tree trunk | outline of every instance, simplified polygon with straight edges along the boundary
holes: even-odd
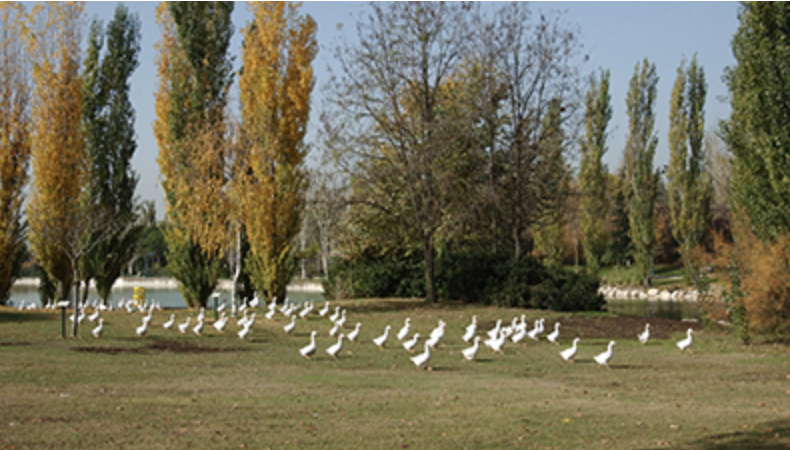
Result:
[[[423,243],[423,251],[425,267],[425,281],[426,303],[433,304],[436,302],[435,284],[434,249],[432,238],[432,235],[424,235],[422,239]]]
[[[74,308],[71,335],[72,338],[76,338],[78,330],[78,318],[80,310],[79,291],[80,282],[78,280],[78,276],[75,269],[75,272],[73,278],[75,280],[75,287]]]

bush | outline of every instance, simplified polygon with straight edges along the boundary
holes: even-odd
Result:
[[[442,299],[460,300],[467,303],[482,303],[505,307],[514,307],[568,311],[595,311],[603,309],[605,301],[598,292],[599,280],[592,275],[568,272],[557,268],[548,268],[532,257],[515,259],[508,256],[473,252],[446,252],[438,256],[436,275],[438,296]],[[424,266],[418,255],[401,253],[374,257],[368,256],[350,260],[334,260],[324,284],[326,298],[424,297]]]

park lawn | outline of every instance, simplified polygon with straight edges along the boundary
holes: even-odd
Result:
[[[335,339],[329,337],[330,321],[315,314],[298,321],[295,333],[287,336],[281,327],[290,321],[281,314],[268,322],[260,309],[249,341],[239,341],[234,320],[222,336],[207,324],[203,338],[160,328],[172,311],[180,321],[197,313],[186,310],[155,312],[151,329],[143,339],[133,335],[142,315],[117,312],[105,314],[105,335],[97,341],[88,332],[95,325],[82,326],[79,339],[60,340],[59,314],[0,309],[0,449],[43,448],[74,449],[300,448],[333,449],[363,448],[378,449],[604,448],[609,449],[659,448],[696,449],[790,448],[790,352],[786,346],[764,342],[745,349],[725,330],[691,325],[696,331],[692,354],[681,354],[674,345],[690,324],[650,318],[655,338],[644,347],[634,338],[644,325],[643,319],[602,313],[568,314],[452,304],[425,306],[417,300],[361,300],[342,303],[349,309],[345,332],[362,322],[361,343],[345,345],[337,362],[323,352]],[[560,319],[562,345],[530,341],[522,345],[506,345],[502,356],[481,348],[477,362],[463,362],[459,351],[468,346],[460,338],[472,315],[478,315],[481,335],[499,319],[508,321],[524,312],[530,321],[545,316],[547,330]],[[448,323],[445,338],[430,360],[431,370],[416,370],[394,336],[408,315],[423,342],[440,318]],[[612,339],[617,340],[610,370],[597,367],[591,359]],[[581,337],[576,364],[566,363],[557,355],[575,335]],[[297,351],[308,342],[310,330],[318,330],[318,353],[308,362]],[[390,343],[382,351],[370,341],[391,324]]]
[[[651,286],[661,289],[669,288],[673,289],[689,287],[689,283],[683,277],[683,269],[681,265],[673,264],[657,264],[655,268],[655,277],[651,279]],[[628,267],[622,265],[619,269],[615,266],[609,266],[601,268],[599,275],[608,284],[622,286],[641,286],[643,280],[640,272],[636,265],[632,265]]]

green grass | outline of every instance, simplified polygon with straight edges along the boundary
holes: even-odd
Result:
[[[160,329],[170,312],[155,313],[151,331],[141,340],[133,335],[141,316],[117,312],[104,315],[106,334],[98,341],[89,336],[91,325],[82,327],[79,339],[60,340],[59,315],[0,309],[0,448],[121,449],[253,448],[376,449],[604,448],[609,449],[657,448],[710,449],[788,448],[790,442],[790,352],[787,347],[765,343],[744,349],[725,330],[696,328],[694,354],[680,354],[674,345],[689,324],[651,318],[655,338],[645,347],[635,341],[643,320],[603,313],[577,315],[447,304],[427,308],[417,301],[348,301],[347,333],[358,320],[363,325],[360,344],[346,344],[337,362],[323,352],[335,339],[328,337],[329,320],[314,315],[298,322],[295,336],[282,333],[286,317],[267,322],[260,313],[250,343],[238,340],[234,321],[223,336],[207,325],[203,338]],[[562,346],[530,341],[523,345],[506,345],[503,356],[481,349],[478,362],[462,362],[459,351],[467,346],[459,339],[473,314],[478,315],[481,330],[488,330],[498,318],[508,321],[524,312],[529,320],[546,316],[548,328],[560,319]],[[440,318],[449,324],[444,340],[431,359],[432,371],[416,371],[405,352],[392,336],[387,349],[380,350],[370,342],[389,323],[396,334],[406,316],[412,318],[412,329],[425,338]],[[610,337],[617,340],[611,370],[596,367],[591,357],[603,350]],[[574,335],[582,337],[576,364],[564,363],[557,354]],[[318,331],[319,352],[309,362],[297,354],[313,329]],[[179,321],[195,311],[176,311]]]
[[[629,267],[623,266],[618,269],[614,266],[601,268],[599,276],[609,284],[619,285],[640,286],[642,282],[641,274],[636,266],[633,265]],[[651,281],[653,287],[660,288],[683,288],[688,287],[688,283],[684,280],[682,267],[678,265],[657,265],[655,269],[655,277]]]

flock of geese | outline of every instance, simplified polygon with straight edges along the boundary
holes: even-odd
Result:
[[[493,328],[479,333],[476,314],[466,327],[462,339],[470,346],[460,351],[465,360],[474,361],[478,354],[481,342],[493,352],[502,354],[504,346],[509,342],[516,344],[528,338],[535,341],[539,341],[546,331],[544,327],[545,319],[539,318],[530,329],[523,315],[506,325],[500,318]],[[286,301],[279,306],[275,297],[266,307],[265,319],[271,321],[279,313],[291,320],[281,328],[285,334],[293,334],[297,324],[297,318],[305,319],[313,313],[326,318],[331,309],[327,301],[319,311],[313,302],[298,304]],[[328,336],[338,339],[323,351],[336,360],[343,347],[344,339],[351,343],[360,341],[361,323],[357,322],[352,330],[346,334],[342,331],[347,322],[347,310],[337,306],[327,319],[333,324]],[[391,337],[392,325],[386,325],[382,333],[370,341],[383,350],[392,340],[402,347],[411,354],[418,346],[421,335],[417,332],[412,332],[410,317],[406,317],[401,327]],[[439,319],[437,325],[430,333],[422,346],[422,352],[409,358],[417,369],[428,368],[432,353],[445,336],[446,321]],[[194,321],[189,316],[182,323],[176,323],[175,314],[170,314],[169,319],[160,326],[166,330],[176,330],[182,334],[192,333],[201,337],[205,327],[205,308],[201,308]],[[154,310],[161,310],[161,306],[153,301],[147,306],[138,306],[131,301],[121,300],[115,309],[143,313],[142,323],[134,329],[138,337],[145,337],[152,320]],[[255,297],[249,307],[242,305],[238,312],[243,314],[236,322],[238,338],[247,340],[255,323],[257,306],[266,304]],[[85,319],[99,324],[91,331],[95,338],[100,338],[105,326],[99,312],[114,308],[87,304],[76,319],[81,322]],[[316,340],[317,331],[311,330],[309,343],[299,349],[300,356],[310,359],[319,351]],[[604,351],[594,356],[594,361],[600,366],[609,367],[616,341],[610,341]],[[224,303],[217,308],[220,318],[211,324],[218,333],[224,333],[230,319]],[[567,362],[573,362],[577,354],[580,338],[574,337],[571,346],[559,352],[560,357]],[[551,332],[545,335],[546,341],[558,345],[561,323],[556,321]],[[689,328],[685,339],[675,343],[681,352],[690,351],[693,330]],[[650,325],[648,322],[636,338],[644,345],[650,340]],[[94,310],[92,314],[86,317],[86,310],[92,306]]]

